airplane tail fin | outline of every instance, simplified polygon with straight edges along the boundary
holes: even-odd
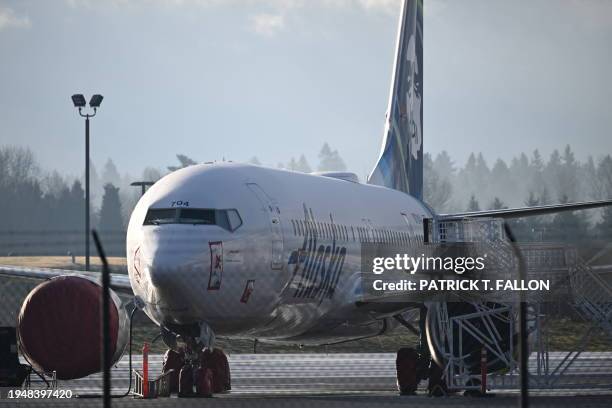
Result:
[[[377,164],[368,178],[368,183],[384,186],[405,192],[419,199],[423,198],[423,61],[423,0],[404,0],[401,13],[390,96],[386,119],[382,149]]]

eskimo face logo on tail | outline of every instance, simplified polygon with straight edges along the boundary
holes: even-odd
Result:
[[[411,33],[406,52],[406,100],[405,100],[408,123],[408,134],[410,138],[409,142],[410,146],[410,153],[415,160],[419,160],[419,152],[422,146],[421,121],[421,105],[422,101],[419,77],[419,62],[417,58],[415,35]]]
[[[304,220],[305,232],[302,247],[292,252],[288,264],[293,266],[293,275],[289,286],[294,288],[293,298],[318,299],[320,304],[324,299],[332,298],[342,272],[346,256],[346,247],[337,245],[337,230],[331,215],[330,219],[333,231],[331,244],[319,243],[318,230],[312,210],[307,208],[304,203]]]

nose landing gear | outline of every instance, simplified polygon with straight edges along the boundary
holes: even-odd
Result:
[[[231,379],[229,363],[226,355],[220,348],[214,348],[215,336],[211,328],[206,323],[200,323],[197,328],[193,327],[183,330],[179,330],[183,333],[178,335],[162,327],[162,339],[169,349],[164,356],[163,373],[170,372],[171,392],[178,393],[178,397],[211,397],[213,393],[222,393],[231,390]]]

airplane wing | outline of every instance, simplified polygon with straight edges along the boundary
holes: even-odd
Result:
[[[55,277],[68,275],[88,277],[100,280],[101,272],[94,272],[67,270],[44,268],[33,268],[14,266],[0,265],[0,277],[7,277],[38,280],[49,280]],[[111,273],[110,276],[111,288],[120,294],[133,296],[133,294],[128,275],[123,274]]]
[[[612,200],[600,200],[598,201],[560,204],[504,209],[479,211],[450,214],[441,214],[437,217],[442,220],[456,220],[468,218],[490,217],[505,218],[516,218],[549,214],[565,211],[573,211],[597,208],[612,205]]]

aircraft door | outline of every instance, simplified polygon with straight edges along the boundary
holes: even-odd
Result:
[[[256,183],[247,183],[247,187],[253,192],[260,202],[267,213],[272,237],[272,245],[271,268],[274,269],[283,269],[283,254],[284,248],[281,222],[280,217],[280,210],[276,201],[272,198]]]

